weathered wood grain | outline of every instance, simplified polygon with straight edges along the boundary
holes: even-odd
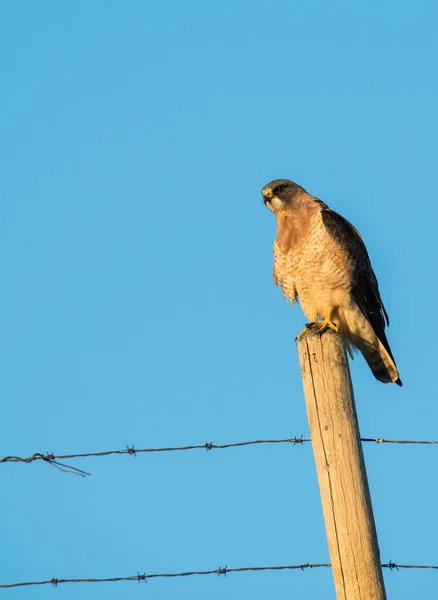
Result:
[[[311,437],[317,471],[327,536],[337,596],[338,600],[386,600],[377,537],[362,448],[348,361],[342,336],[330,330],[320,335],[318,331],[309,330],[298,342],[298,349]]]

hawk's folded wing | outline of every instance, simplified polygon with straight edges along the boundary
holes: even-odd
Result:
[[[352,277],[352,287],[351,291],[353,298],[363,314],[373,328],[376,334],[392,358],[393,358],[385,332],[385,326],[389,324],[389,319],[380,295],[378,283],[372,267],[366,247],[357,229],[346,219],[339,214],[324,205],[321,211],[322,219],[326,230],[336,243],[347,255],[354,266]]]

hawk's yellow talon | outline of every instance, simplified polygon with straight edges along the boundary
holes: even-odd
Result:
[[[295,341],[300,340],[309,330],[312,323],[308,323],[305,328],[296,336]]]
[[[295,341],[299,340],[311,329],[317,324],[318,315],[316,314],[315,313],[313,320],[309,323],[307,323],[304,329],[296,336]]]
[[[323,321],[319,322],[317,320],[317,316],[313,322],[306,324],[306,327],[296,336],[295,340],[299,340],[311,329],[319,329],[320,333],[324,332],[327,329],[331,329],[335,331],[335,332],[339,332],[339,329],[337,325],[331,321],[331,316],[332,310],[329,310],[327,317]]]
[[[321,333],[327,329],[331,329],[336,332],[339,332],[339,327],[329,319],[327,317],[324,321],[316,323],[313,325],[316,327],[320,330],[320,334]]]
[[[313,325],[318,328],[321,334],[323,332],[327,329],[331,329],[335,331],[335,332],[339,332],[339,329],[337,325],[331,321],[331,317],[332,311],[330,308],[326,317],[322,322],[318,322]]]

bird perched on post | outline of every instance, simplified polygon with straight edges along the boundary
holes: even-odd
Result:
[[[298,299],[306,316],[311,322],[306,328],[318,327],[321,332],[328,328],[339,331],[348,342],[360,350],[376,378],[384,383],[393,382],[402,385],[397,368],[385,332],[385,324],[389,325],[389,319],[381,298],[377,281],[363,240],[354,226],[320,200],[309,194],[300,185],[288,180],[280,179],[269,182],[262,190],[264,203],[277,218],[277,234],[274,245],[274,267],[273,274],[276,285],[281,285],[285,297],[290,299],[293,305]],[[302,336],[308,329],[304,329],[298,337]]]

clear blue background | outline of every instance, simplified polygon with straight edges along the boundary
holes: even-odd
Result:
[[[141,447],[288,437],[309,433],[294,337],[305,321],[300,309],[284,302],[271,277],[275,220],[263,205],[259,189],[272,178],[291,178],[354,222],[367,243],[391,320],[389,337],[405,387],[377,383],[360,355],[351,365],[362,436],[410,439],[438,439],[436,338],[437,252],[437,7],[435,2],[299,2],[281,1],[187,2],[26,0],[0,4],[1,131],[1,336],[0,340],[1,455],[84,452],[136,446]],[[64,474],[43,463],[2,465],[0,582],[68,577],[98,577],[244,566],[329,561],[311,446],[280,445],[226,450],[84,459],[72,463],[93,473],[86,479]],[[367,444],[365,452],[383,562],[438,564],[436,507],[438,447],[379,446]],[[327,570],[262,573],[130,583],[68,585],[3,591],[19,599],[127,598],[260,599],[277,597],[334,598],[331,572]],[[438,574],[433,571],[384,572],[389,599],[436,598]]]

